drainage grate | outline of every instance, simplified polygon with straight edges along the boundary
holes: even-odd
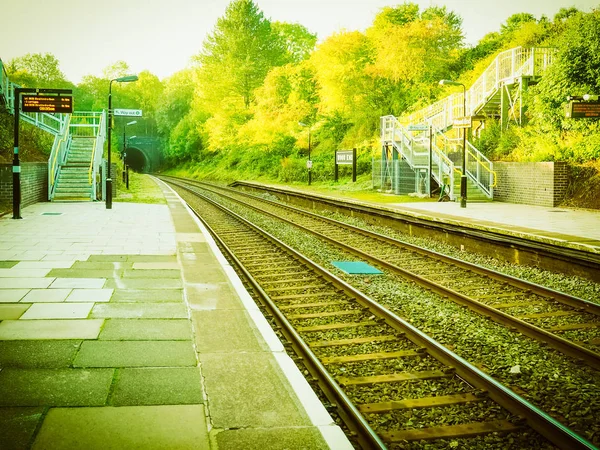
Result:
[[[40,215],[56,216],[61,215],[64,213],[56,212],[45,212]]]
[[[332,261],[332,264],[336,267],[348,274],[382,274],[383,272],[368,264],[363,262]]]

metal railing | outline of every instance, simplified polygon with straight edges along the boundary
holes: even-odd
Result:
[[[553,48],[529,48],[517,47],[498,54],[494,60],[466,92],[466,98],[463,107],[463,93],[455,93],[409,115],[400,117],[398,121],[405,126],[413,124],[430,123],[443,131],[452,126],[454,118],[475,115],[503,85],[513,84],[521,77],[540,77],[544,71],[554,60],[557,50]]]
[[[471,143],[467,141],[466,162],[466,174],[488,198],[493,198],[493,189],[496,185],[496,174],[493,170],[493,163],[474,147]]]
[[[54,197],[56,189],[57,181],[59,177],[61,168],[66,162],[68,153],[72,140],[69,131],[70,114],[69,114],[61,133],[56,135],[54,141],[51,153],[48,162],[48,199],[51,201]]]
[[[420,133],[420,135],[414,136],[401,124],[395,116],[385,116],[381,118],[381,139],[383,144],[392,145],[399,155],[399,156],[407,161],[411,168],[429,169],[430,165],[429,157],[430,153],[429,148],[429,131]],[[457,170],[454,164],[441,148],[436,144],[435,139],[438,135],[437,133],[432,133],[434,138],[431,144],[431,176],[440,186],[444,185],[449,188],[449,192],[447,192],[451,199],[455,199],[455,173]]]
[[[89,113],[96,115],[93,125],[96,131],[96,137],[94,143],[88,174],[88,181],[91,187],[91,200],[97,200],[97,190],[96,186],[99,173],[102,166],[102,160],[104,143],[106,136],[106,112],[102,111],[101,113]]]
[[[9,103],[8,99],[9,83],[7,72],[1,59],[0,60],[0,101],[8,105]]]

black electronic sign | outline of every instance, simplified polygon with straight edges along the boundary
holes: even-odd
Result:
[[[73,96],[47,95],[34,95],[22,94],[22,111],[25,112],[59,113],[73,113]]]
[[[572,101],[567,104],[566,117],[571,118],[600,118],[600,102],[598,101],[578,102],[580,101]]]

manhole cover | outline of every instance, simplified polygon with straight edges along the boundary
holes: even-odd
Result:
[[[40,215],[56,216],[61,215],[64,213],[54,212],[45,212]]]
[[[381,274],[384,273],[369,264],[362,262],[351,262],[337,261],[333,261],[332,264],[336,267],[348,274]]]

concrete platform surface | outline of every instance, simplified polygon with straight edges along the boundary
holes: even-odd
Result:
[[[39,203],[22,209],[23,220],[14,220],[8,215],[0,218],[0,449],[293,449],[352,448],[285,351],[265,319],[204,228],[174,193],[159,181],[168,205],[116,203],[108,211],[103,203]]]

